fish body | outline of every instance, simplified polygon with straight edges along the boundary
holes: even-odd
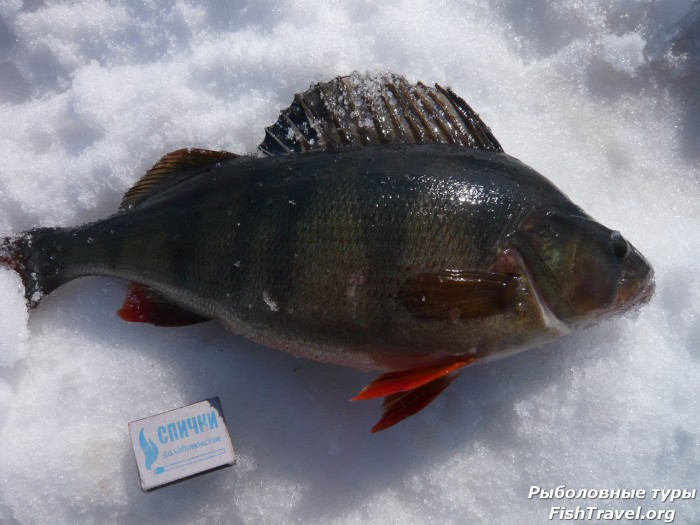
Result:
[[[128,320],[176,326],[215,318],[237,333],[265,345],[324,362],[386,372],[357,398],[385,397],[385,415],[375,431],[390,425],[422,408],[454,379],[460,368],[547,342],[647,300],[653,290],[653,273],[645,258],[617,233],[597,223],[541,175],[506,153],[469,107],[451,91],[406,85],[401,77],[371,81],[346,77],[313,87],[283,113],[262,144],[263,158],[202,150],[179,150],[164,157],[126,196],[119,212],[103,220],[72,228],[39,228],[4,241],[0,261],[21,273],[30,306],[64,282],[86,275],[114,276],[132,282],[120,315]],[[349,117],[342,110],[349,102],[348,89],[356,96]]]

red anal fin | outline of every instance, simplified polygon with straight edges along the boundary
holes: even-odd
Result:
[[[423,385],[410,391],[393,394],[386,397],[382,405],[383,414],[380,420],[372,427],[371,432],[373,433],[384,430],[413,415],[423,409],[429,404],[446,388],[454,381],[460,372],[453,372]]]
[[[416,389],[473,363],[476,358],[470,357],[460,357],[435,365],[386,373],[381,375],[361,391],[353,400],[365,400],[389,396],[398,393]]]
[[[190,312],[172,304],[145,285],[130,282],[125,300],[117,313],[124,321],[149,323],[155,325],[173,327],[190,325],[208,321],[209,319]]]

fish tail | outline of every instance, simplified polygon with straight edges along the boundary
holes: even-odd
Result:
[[[21,234],[15,237],[6,237],[0,240],[0,267],[6,267],[18,273],[24,285],[26,302],[29,308],[35,308],[43,297],[68,280],[62,278],[56,262],[55,253],[58,247],[50,240],[56,236],[57,228],[39,228]]]

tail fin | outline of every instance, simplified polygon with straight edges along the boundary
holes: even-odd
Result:
[[[51,242],[47,247],[45,242],[40,242],[46,237],[51,235],[57,230],[53,228],[40,228],[23,233],[16,237],[5,237],[0,242],[0,265],[16,271],[20,276],[24,284],[26,301],[29,308],[35,308],[43,297],[51,292],[64,282],[57,267],[52,262],[54,258],[52,252],[55,247]]]

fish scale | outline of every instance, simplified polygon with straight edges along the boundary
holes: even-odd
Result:
[[[653,292],[653,272],[647,261],[619,234],[597,223],[540,174],[505,153],[475,112],[450,89],[409,84],[397,75],[370,77],[352,75],[314,86],[298,96],[266,132],[259,157],[197,149],[177,150],[166,155],[125,195],[119,212],[105,219],[73,228],[38,228],[1,242],[0,263],[20,273],[30,308],[62,283],[86,275],[114,276],[131,282],[119,316],[129,321],[178,326],[215,319],[237,333],[268,346],[329,363],[385,371],[356,398],[385,397],[383,418],[372,430],[382,430],[423,408],[453,381],[462,368],[536,346],[646,302]]]
[[[127,213],[71,231],[79,248],[85,236],[95,239],[87,251],[81,248],[71,255],[73,267],[105,265],[103,274],[143,282],[174,300],[166,290],[176,286],[191,295],[210,298],[211,308],[196,313],[210,317],[220,310],[230,311],[257,324],[274,326],[286,319],[272,311],[263,299],[264,292],[283,309],[289,302],[297,316],[306,317],[319,310],[325,312],[318,322],[346,323],[344,304],[347,278],[364,268],[366,281],[362,288],[366,309],[351,327],[387,331],[387,320],[395,318],[399,305],[391,299],[411,272],[464,267],[485,270],[492,249],[480,252],[473,247],[496,247],[502,240],[503,225],[488,219],[484,225],[472,208],[490,204],[488,199],[460,202],[454,195],[456,186],[481,189],[472,178],[467,182],[456,178],[446,187],[443,175],[437,181],[421,172],[415,177],[368,176],[366,166],[377,166],[368,149],[346,154],[356,158],[356,168],[340,175],[326,171],[331,166],[310,155],[302,159],[275,160],[270,167],[251,169],[250,179],[258,181],[252,190],[234,181],[242,176],[236,159],[220,167],[215,180],[206,173],[201,175],[212,186],[191,194],[172,192]],[[442,148],[434,146],[384,148],[382,154],[391,165],[425,163],[431,156],[437,162],[444,162]],[[348,200],[365,203],[353,228],[348,228]],[[435,239],[446,248],[437,255],[426,251],[421,259],[415,255],[412,246],[430,246]],[[288,178],[286,162],[306,163],[314,167],[303,174]],[[96,258],[101,249],[111,254],[115,245],[122,246],[113,268]],[[285,197],[304,188],[307,205],[290,206]],[[411,214],[415,196],[429,194],[423,214]],[[296,263],[306,275],[292,284],[288,281],[294,253]],[[250,205],[238,213],[226,214],[232,203],[247,201]],[[301,251],[293,249],[294,240],[300,230],[306,230]],[[138,238],[109,235],[109,231],[139,231]],[[474,157],[468,149],[454,157],[457,162]],[[513,194],[511,199],[521,201],[521,213],[533,205]],[[72,246],[65,242],[61,251],[68,254]],[[234,267],[232,259],[242,261],[240,271]],[[449,220],[432,220],[440,212]],[[83,263],[79,251],[90,257]],[[302,219],[316,217],[309,225]],[[455,238],[471,240],[460,244]],[[231,276],[241,275],[239,283]]]

